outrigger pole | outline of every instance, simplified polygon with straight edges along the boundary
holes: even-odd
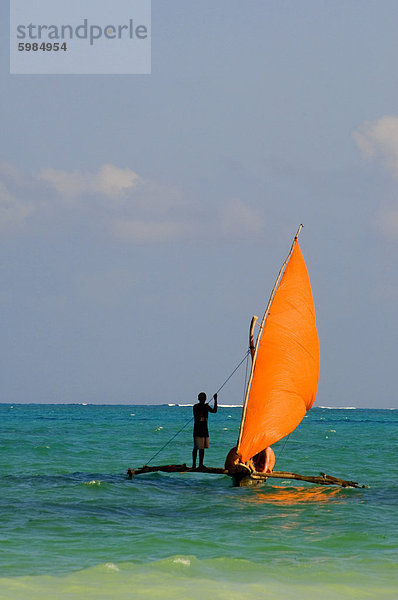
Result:
[[[342,479],[322,473],[318,476],[312,476],[302,475],[290,472],[280,471],[274,471],[271,473],[251,473],[250,478],[258,482],[267,480],[269,478],[287,479],[305,481],[310,483],[329,486],[334,485],[339,486],[344,488],[348,487],[355,488],[367,488],[367,485],[361,485],[356,482]],[[211,474],[230,475],[228,471],[222,468],[218,468],[204,467],[202,470],[189,468],[185,463],[180,465],[167,465],[150,467],[146,466],[136,470],[129,468],[127,472],[127,478],[132,480],[134,476],[154,472],[181,473],[185,473],[197,472]]]

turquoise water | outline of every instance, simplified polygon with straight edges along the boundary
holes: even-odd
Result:
[[[398,410],[373,410],[313,409],[287,441],[275,445],[278,469],[310,474],[324,472],[370,485],[368,489],[342,489],[276,480],[260,488],[233,488],[228,477],[204,474],[145,474],[130,481],[125,478],[126,468],[144,465],[191,417],[192,408],[172,406],[0,405],[0,600],[39,599],[202,599],[204,595],[217,599],[265,599],[397,598],[398,483],[396,461]],[[204,459],[208,466],[222,466],[227,452],[235,442],[242,410],[234,407],[221,407],[216,415],[210,415],[211,446]],[[191,456],[191,424],[150,464],[189,463]]]

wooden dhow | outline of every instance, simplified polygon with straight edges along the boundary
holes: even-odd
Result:
[[[322,473],[316,476],[273,470],[272,459],[270,469],[264,453],[272,455],[271,446],[287,436],[297,427],[314,403],[318,384],[320,355],[314,304],[309,276],[298,241],[298,236],[302,228],[301,224],[294,239],[289,253],[280,270],[266,307],[255,343],[253,334],[258,317],[253,317],[250,325],[249,344],[252,361],[250,375],[247,383],[237,444],[228,454],[224,468],[202,468],[199,472],[231,476],[235,486],[258,485],[270,478],[298,480],[320,485],[337,485],[343,487],[362,487],[357,482],[345,480]],[[145,466],[137,470],[129,469],[127,475],[131,479],[136,475],[158,471],[172,473],[190,473],[199,471],[184,465]],[[263,454],[263,468],[256,470],[256,459]]]

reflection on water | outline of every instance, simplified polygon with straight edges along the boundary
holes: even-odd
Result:
[[[344,498],[341,488],[319,487],[308,487],[304,486],[293,488],[287,488],[279,486],[267,486],[253,494],[242,499],[242,501],[250,503],[260,504],[264,503],[291,506],[304,503],[326,503],[330,502],[335,503],[343,502]]]

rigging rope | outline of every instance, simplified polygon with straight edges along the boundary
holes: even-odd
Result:
[[[246,356],[247,359],[246,362],[245,376],[243,392],[243,402],[244,402],[248,379],[249,365],[249,356],[251,352],[250,348]]]
[[[284,451],[286,444],[289,439],[292,432],[285,437],[284,443],[281,449],[278,451],[277,458],[278,460],[281,457]]]
[[[189,423],[191,423],[194,417],[192,416],[165,444],[160,448],[160,450],[155,453],[146,464],[146,466],[163,451],[165,447],[169,445],[181,432],[187,427]],[[232,372],[224,382],[218,389],[214,394],[218,394],[226,384],[232,377],[240,367],[246,359],[250,351],[249,349],[243,358]]]

